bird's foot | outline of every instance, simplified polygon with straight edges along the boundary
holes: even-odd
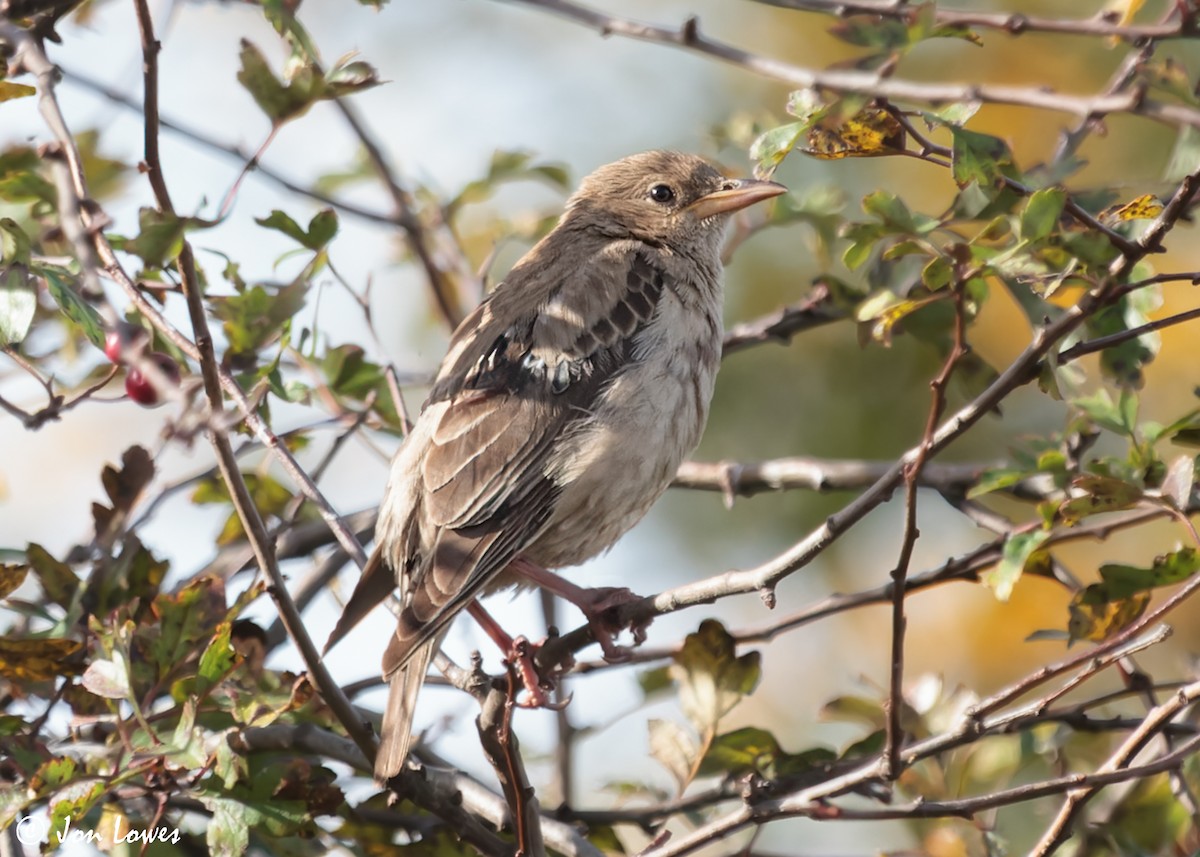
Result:
[[[576,605],[583,613],[607,661],[620,662],[628,660],[632,654],[632,648],[617,645],[615,639],[627,626],[633,635],[635,647],[645,641],[647,628],[653,617],[627,624],[618,620],[617,613],[622,606],[642,600],[639,596],[624,587],[611,587],[589,588],[581,587],[523,557],[517,557],[510,567],[534,583]]]
[[[642,600],[640,596],[625,587],[601,587],[580,590],[578,600],[572,599],[585,616],[606,661],[617,663],[630,660],[633,648],[646,641],[646,630],[652,619],[647,619],[627,625],[618,619],[618,612],[621,607]],[[627,626],[635,640],[632,648],[616,644],[616,639]]]
[[[523,636],[519,636],[513,639],[505,662],[513,668],[525,691],[525,695],[516,701],[517,706],[524,708],[543,708],[558,711],[566,707],[571,700],[571,695],[559,701],[552,701],[547,693],[557,688],[557,680],[562,673],[570,669],[573,663],[559,666],[551,677],[544,676],[539,670],[535,661],[537,652],[544,643],[533,643]]]

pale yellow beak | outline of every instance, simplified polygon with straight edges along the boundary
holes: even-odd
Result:
[[[715,215],[733,212],[758,202],[786,193],[788,189],[779,183],[750,179],[727,180],[721,189],[704,196],[694,202],[685,209],[699,219],[704,219]]]

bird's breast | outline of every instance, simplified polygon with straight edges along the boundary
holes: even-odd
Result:
[[[703,431],[719,362],[722,337],[719,303],[692,290],[688,302],[673,293],[664,297],[654,317],[635,338],[628,362],[603,389],[591,413],[563,440],[547,464],[547,474],[563,487],[550,524],[524,552],[528,558],[550,569],[574,565],[604,551],[641,518],[668,486],[683,459],[695,449]]]

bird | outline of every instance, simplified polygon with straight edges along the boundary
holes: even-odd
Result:
[[[411,747],[413,710],[429,664],[453,616],[475,605],[476,597],[529,578],[582,604],[591,620],[606,606],[605,590],[586,590],[552,573],[602,553],[645,515],[699,442],[707,417],[722,349],[723,268],[720,254],[730,214],[787,191],[773,181],[728,178],[700,156],[661,150],[636,154],[599,168],[583,179],[555,225],[456,328],[422,411],[392,461],[376,527],[376,546],[325,650],[395,589],[400,600],[397,624],[383,655],[383,675],[390,685],[374,776],[382,784],[401,773]]]

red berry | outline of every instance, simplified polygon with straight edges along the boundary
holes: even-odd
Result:
[[[109,331],[106,335],[104,351],[109,360],[116,364],[123,364],[122,353],[133,349],[145,343],[148,339],[145,330],[137,326],[124,322],[118,322],[115,328]]]
[[[157,405],[161,401],[160,389],[136,366],[128,371],[125,381],[125,390],[130,399],[146,407]],[[147,359],[153,362],[163,376],[165,382],[173,386],[178,384],[180,379],[180,369],[172,357],[160,352],[153,352],[146,355]]]

